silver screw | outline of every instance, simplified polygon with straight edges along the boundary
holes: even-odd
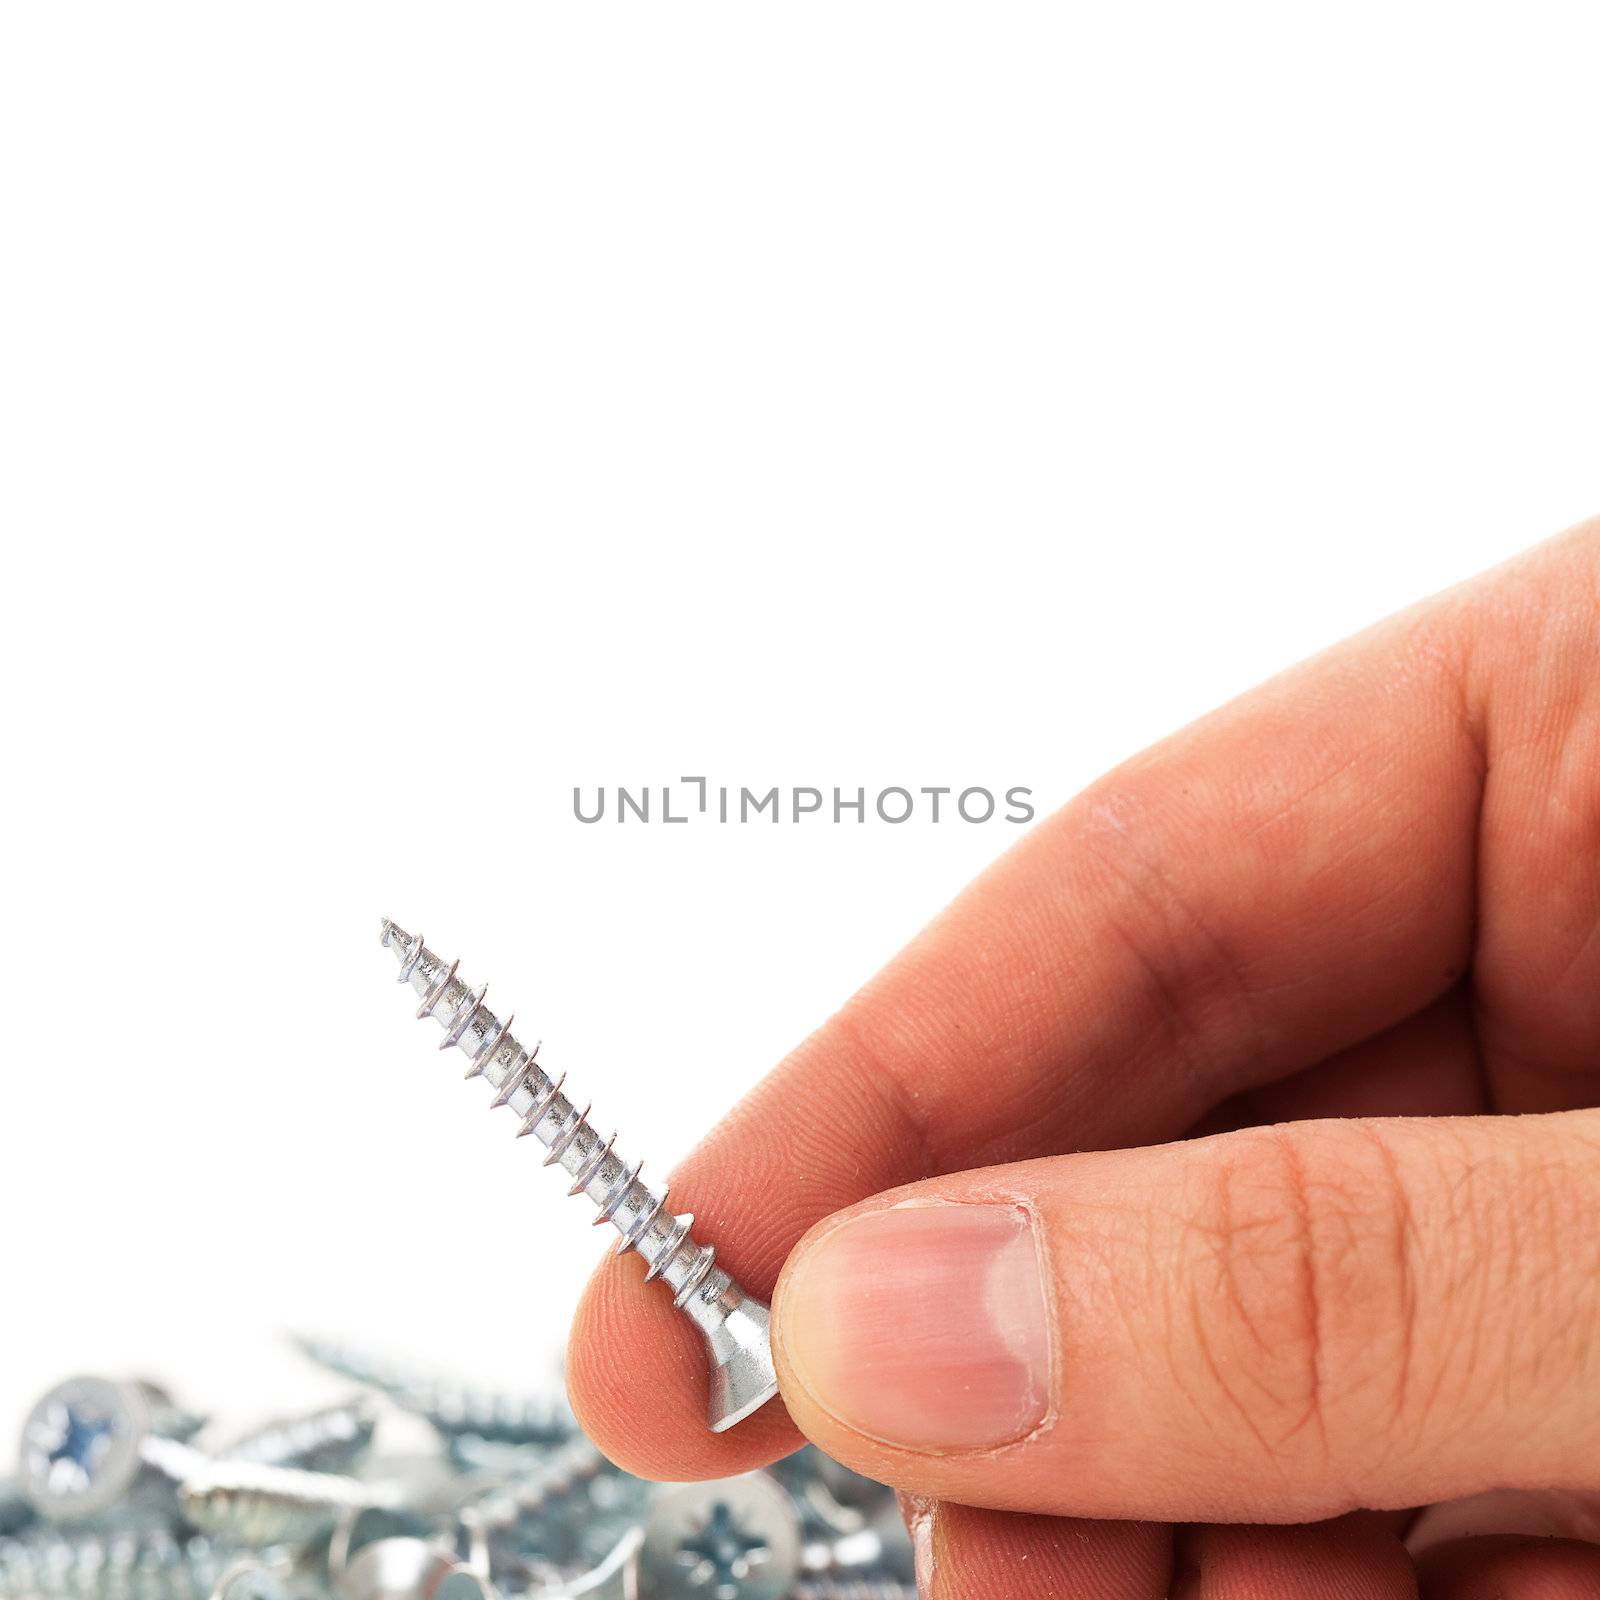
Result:
[[[509,1443],[485,1439],[476,1433],[448,1434],[446,1441],[447,1456],[452,1466],[461,1474],[487,1481],[507,1481],[515,1479],[535,1469],[553,1447],[549,1444]]]
[[[34,1541],[0,1540],[0,1596],[7,1600],[40,1600],[46,1596],[70,1600],[124,1600],[131,1594],[146,1600],[203,1600],[216,1583],[219,1563],[207,1540],[195,1537],[181,1544],[164,1532],[139,1535],[128,1533],[85,1534]]]
[[[192,1432],[199,1420],[173,1407],[164,1392],[147,1383],[81,1376],[56,1385],[35,1404],[22,1426],[19,1455],[19,1488],[40,1514],[61,1523],[99,1516],[126,1497],[146,1474],[151,1448]]]
[[[272,1466],[327,1472],[346,1472],[366,1454],[374,1438],[378,1409],[371,1397],[359,1395],[338,1403],[296,1416],[271,1421],[217,1449],[213,1454],[223,1459]]]
[[[633,1525],[595,1568],[557,1588],[541,1591],[543,1600],[641,1600],[639,1586],[639,1553],[644,1535],[641,1527]]]
[[[586,1439],[579,1438],[561,1449],[523,1476],[493,1490],[461,1508],[458,1516],[463,1527],[477,1540],[513,1529],[517,1524],[538,1519],[602,1473],[613,1470],[606,1458]]]
[[[470,1057],[469,1077],[483,1075],[496,1090],[493,1107],[509,1106],[522,1120],[519,1136],[533,1134],[548,1151],[545,1165],[559,1165],[574,1178],[569,1194],[585,1194],[598,1209],[597,1223],[610,1222],[621,1235],[618,1254],[637,1249],[648,1265],[646,1281],[660,1279],[674,1293],[674,1306],[688,1316],[705,1340],[711,1363],[709,1428],[724,1432],[777,1394],[767,1306],[746,1293],[716,1261],[713,1247],[699,1245],[691,1236],[692,1215],[675,1216],[665,1210],[666,1186],[657,1189],[639,1180],[640,1164],[628,1165],[612,1151],[616,1135],[603,1140],[581,1107],[562,1092],[565,1074],[552,1079],[536,1062],[538,1045],[525,1050],[510,1033],[512,1017],[502,1022],[483,1005],[487,984],[474,990],[456,976],[458,963],[446,964],[415,937],[385,918],[380,935],[400,963],[399,977],[421,996],[418,1018],[433,1017],[446,1030],[441,1049],[458,1046]]]
[[[502,1587],[517,1593],[540,1586],[539,1574],[583,1572],[615,1542],[617,1522],[631,1523],[637,1517],[640,1492],[626,1495],[627,1504],[597,1505],[594,1497],[598,1482],[648,1493],[648,1485],[622,1476],[591,1443],[581,1437],[552,1453],[546,1460],[503,1485],[497,1485],[461,1507],[457,1514],[457,1546],[474,1569],[492,1574]],[[597,1537],[605,1540],[598,1552],[595,1547]]]
[[[563,1400],[545,1395],[486,1391],[449,1378],[412,1370],[342,1343],[299,1335],[294,1340],[303,1353],[320,1366],[384,1394],[403,1409],[423,1417],[447,1438],[466,1436],[508,1445],[548,1445],[566,1441],[575,1431],[575,1423]]]
[[[438,1532],[439,1517],[411,1508],[369,1508],[343,1512],[335,1525],[325,1556],[327,1574],[336,1589],[351,1561],[361,1549],[382,1539],[399,1538],[432,1539]]]
[[[457,1560],[447,1551],[421,1538],[396,1537],[376,1540],[354,1555],[336,1583],[343,1600],[495,1600],[495,1593],[485,1577]]]
[[[895,1513],[887,1513],[874,1522],[853,1533],[808,1539],[803,1548],[802,1566],[809,1578],[858,1581],[868,1576],[878,1579],[910,1580],[914,1572],[914,1551],[903,1524]]]
[[[21,1430],[21,1473],[23,1492],[41,1513],[58,1522],[78,1522],[142,1500],[169,1506],[175,1489],[180,1512],[197,1528],[250,1544],[273,1544],[315,1535],[347,1507],[386,1503],[390,1492],[335,1475],[243,1462],[216,1461],[181,1440],[156,1434],[148,1386],[82,1376],[56,1386],[36,1404]]]
[[[183,1517],[193,1526],[216,1537],[254,1548],[305,1543],[328,1531],[343,1512],[370,1507],[386,1508],[397,1504],[398,1494],[388,1486],[363,1483],[345,1476],[238,1461],[213,1461],[182,1445],[158,1440],[149,1456],[179,1484],[178,1503]]]
[[[640,1555],[641,1588],[655,1600],[784,1600],[799,1575],[802,1557],[800,1516],[794,1502],[772,1478],[760,1472],[734,1478],[684,1485],[661,1496],[648,1512]]]

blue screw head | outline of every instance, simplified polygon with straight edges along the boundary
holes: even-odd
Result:
[[[22,1426],[19,1456],[19,1486],[32,1505],[44,1516],[57,1521],[79,1521],[108,1511],[130,1490],[142,1467],[141,1447],[150,1430],[149,1405],[137,1385],[93,1377],[76,1377],[54,1387],[36,1403]]]

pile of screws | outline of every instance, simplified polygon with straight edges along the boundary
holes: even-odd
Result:
[[[349,1400],[228,1438],[151,1383],[76,1377],[39,1400],[24,1425],[16,1480],[0,1479],[0,1600],[558,1600],[914,1600],[911,1552],[892,1494],[808,1447],[767,1471],[715,1482],[661,1487],[622,1473],[582,1437],[564,1403],[551,1397],[493,1394],[374,1361],[342,1346],[307,1340],[300,1346],[312,1360],[359,1387]],[[385,1435],[420,1428],[431,1447],[397,1451]]]

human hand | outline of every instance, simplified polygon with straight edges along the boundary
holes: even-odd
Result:
[[[630,1470],[671,1479],[729,1474],[775,1459],[806,1437],[910,1498],[932,1596],[1299,1599],[1568,1599],[1599,1594],[1600,1519],[1600,854],[1600,524],[1592,524],[1306,663],[1120,767],[1030,833],[745,1100],[672,1179],[738,1280],[772,1301],[782,1399],[723,1437],[704,1432],[702,1349],[630,1258],[605,1262],[579,1310],[567,1365],[572,1402],[598,1444]],[[1538,1544],[1495,1536],[1530,1531],[1577,1536]]]

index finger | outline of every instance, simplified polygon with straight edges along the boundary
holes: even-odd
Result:
[[[1478,591],[1467,586],[1401,615],[1272,681],[1116,769],[1031,832],[768,1077],[681,1166],[671,1185],[742,1285],[766,1297],[792,1245],[818,1219],[877,1192],[941,1173],[1073,1150],[1120,1147],[1175,1138],[1224,1096],[1299,1069],[1394,1024],[1449,989],[1467,969],[1472,941],[1474,840],[1484,765],[1467,664]],[[704,1432],[705,1365],[696,1338],[627,1258],[600,1267],[579,1309],[569,1354],[568,1384],[579,1419],[606,1453],[643,1476],[689,1478],[738,1472],[793,1449],[801,1439],[776,1401],[725,1436]]]

